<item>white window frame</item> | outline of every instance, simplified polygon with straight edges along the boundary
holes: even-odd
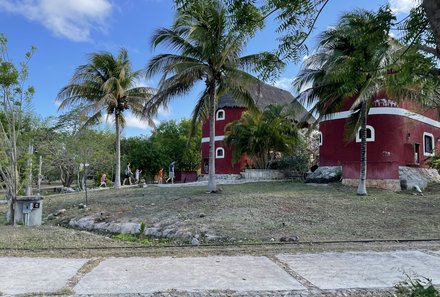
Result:
[[[366,141],[369,142],[374,142],[375,140],[375,131],[374,127],[370,126],[372,125],[368,125],[367,124],[366,129],[370,129],[371,131],[371,136],[370,138],[366,138]],[[361,142],[361,139],[359,135],[361,129],[359,128],[356,134],[356,142]]]
[[[423,135],[423,152],[424,156],[434,156],[435,154],[435,139],[433,134],[432,133],[424,132]],[[432,145],[433,151],[432,153],[426,152],[425,143],[425,138],[426,136],[431,137],[432,141]]]
[[[216,119],[217,121],[221,120],[225,120],[225,113],[224,109],[218,109],[216,113]],[[219,113],[223,112],[221,113],[223,113],[223,116],[221,117],[220,118]]]
[[[318,140],[319,146],[322,146],[323,142],[323,136],[322,132],[319,131],[318,134]]]
[[[221,159],[225,157],[225,151],[223,147],[220,147],[216,148],[216,150],[215,155],[216,159]],[[222,156],[219,156],[219,151],[222,151]]]

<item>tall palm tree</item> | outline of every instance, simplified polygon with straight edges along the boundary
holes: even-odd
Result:
[[[282,64],[276,56],[269,53],[241,56],[247,40],[246,34],[232,29],[230,20],[228,19],[226,9],[221,0],[202,0],[191,4],[185,9],[179,10],[173,25],[170,29],[163,28],[156,31],[152,39],[152,46],[166,45],[178,53],[160,54],[152,58],[147,67],[147,75],[151,76],[157,73],[163,73],[158,92],[152,99],[147,108],[149,112],[154,114],[161,105],[165,105],[175,96],[187,94],[198,81],[203,81],[205,86],[193,111],[192,118],[193,128],[198,123],[208,118],[210,122],[209,160],[209,173],[208,192],[217,192],[215,177],[215,161],[214,157],[215,147],[215,114],[218,98],[225,93],[230,93],[238,102],[243,104],[251,110],[257,110],[255,103],[248,90],[251,85],[260,82],[257,78],[245,71],[262,70],[278,66]]]
[[[246,112],[242,115],[241,119],[228,124],[225,129],[225,142],[229,147],[233,148],[233,153],[234,161],[237,162],[244,153],[251,158],[253,165],[257,168],[267,168],[269,164],[271,151],[289,154],[293,153],[296,145],[300,142],[301,138],[296,125],[293,121],[294,112],[290,110],[286,110],[286,106],[282,104],[272,104],[267,106],[263,112]]]
[[[136,117],[147,120],[150,125],[152,125],[151,118],[147,118],[143,112],[144,106],[153,95],[155,91],[148,87],[135,87],[138,82],[144,75],[142,70],[132,71],[130,61],[126,49],[120,49],[117,57],[107,52],[90,54],[89,63],[78,67],[75,72],[68,85],[61,89],[57,96],[57,100],[61,102],[59,109],[63,109],[67,106],[83,103],[82,112],[89,117],[83,126],[95,124],[101,121],[104,115],[113,118],[116,130],[115,187],[118,188],[121,186],[120,175],[120,139],[121,131],[125,125],[124,111],[130,110]]]
[[[366,195],[367,146],[366,135],[367,116],[373,97],[383,92],[397,99],[406,99],[421,100],[426,95],[423,91],[428,88],[429,82],[422,74],[421,70],[426,66],[426,62],[413,63],[421,58],[414,49],[403,47],[389,37],[391,23],[394,18],[389,9],[385,8],[375,13],[362,10],[348,13],[342,16],[337,26],[326,30],[320,37],[317,51],[306,60],[299,75],[295,79],[293,84],[302,93],[309,104],[314,104],[313,111],[319,113],[321,118],[328,118],[330,114],[340,111],[344,105],[350,104],[351,116],[347,125],[348,138],[353,138],[359,129],[361,137],[360,178],[357,195]],[[410,76],[405,70],[412,61]]]

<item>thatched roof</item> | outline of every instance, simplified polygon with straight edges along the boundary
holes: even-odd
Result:
[[[251,88],[250,92],[260,110],[264,110],[265,107],[271,104],[278,103],[285,103],[293,105],[297,112],[295,119],[297,121],[301,121],[308,116],[309,116],[309,112],[304,108],[302,104],[295,99],[290,92],[263,83],[264,84],[255,85]],[[246,107],[241,104],[236,102],[230,94],[226,94],[219,98],[218,104],[218,108],[233,107]],[[312,116],[306,121],[310,124],[314,122],[315,118]]]

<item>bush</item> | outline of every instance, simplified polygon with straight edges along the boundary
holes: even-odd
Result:
[[[308,171],[308,160],[307,155],[303,154],[296,154],[298,155],[289,156],[272,162],[269,166],[270,169],[285,170],[293,171],[299,173],[304,173]]]
[[[396,296],[399,297],[440,297],[439,291],[432,285],[432,281],[426,278],[420,279],[416,279],[412,280],[409,276],[408,280],[401,282],[395,286],[396,290]]]

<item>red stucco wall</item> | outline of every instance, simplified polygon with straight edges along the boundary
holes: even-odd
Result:
[[[437,151],[439,148],[438,140],[440,137],[440,129],[434,126],[412,119],[403,116],[393,115],[369,115],[367,121],[375,130],[375,142],[367,142],[367,178],[372,179],[399,179],[398,166],[426,166],[429,156],[424,156],[423,149],[423,132],[434,134],[434,144]],[[323,141],[320,147],[320,166],[329,166],[342,165],[343,169],[343,178],[355,179],[359,177],[360,147],[360,143],[345,140],[345,127],[346,119],[340,119],[325,121],[320,123],[320,130],[323,136]],[[416,164],[414,160],[414,144],[419,143],[419,149],[420,163]],[[435,117],[435,114],[429,114],[429,117]]]
[[[242,157],[240,161],[236,164],[233,164],[232,157],[232,152],[229,148],[224,145],[223,141],[215,141],[215,148],[223,147],[225,151],[224,158],[220,158],[215,160],[215,166],[217,174],[239,174],[241,170],[245,167],[246,163],[246,158]],[[216,129],[215,136],[224,136],[225,126],[229,123],[236,120],[240,120],[242,113],[247,109],[243,108],[227,107],[229,108],[222,108],[225,112],[225,120],[216,120]],[[209,120],[204,122],[202,129],[202,158],[201,162],[202,174],[206,174],[209,172],[205,171],[205,163],[209,157],[209,142],[206,141],[209,136]]]

